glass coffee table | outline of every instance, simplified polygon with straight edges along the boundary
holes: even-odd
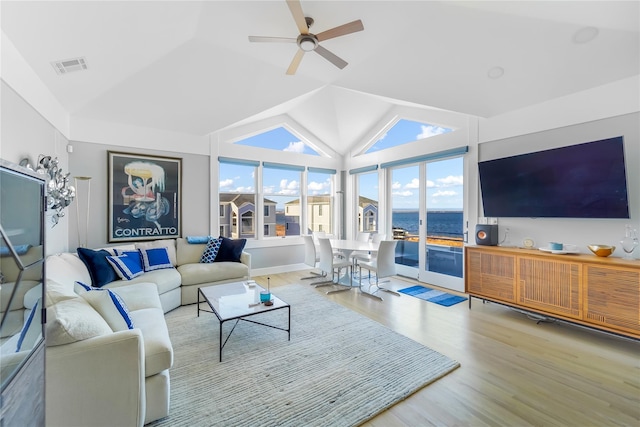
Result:
[[[222,351],[224,347],[240,320],[288,332],[288,340],[290,340],[290,322],[291,318],[290,305],[271,293],[272,305],[268,306],[260,302],[260,292],[265,289],[251,281],[243,281],[198,288],[198,294],[197,313],[199,318],[200,311],[210,312],[216,315],[220,323],[219,332],[219,361],[222,362]],[[286,328],[255,321],[247,318],[255,315],[286,308],[288,312],[288,319]],[[223,324],[231,319],[236,321],[229,333],[223,341]],[[212,310],[201,309],[200,305],[206,302]]]

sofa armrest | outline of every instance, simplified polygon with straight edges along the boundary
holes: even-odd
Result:
[[[242,263],[248,266],[249,271],[248,275],[250,279],[251,275],[251,254],[243,251],[240,258],[241,263]]]
[[[46,347],[46,418],[48,426],[68,426],[72,425],[99,426],[143,426],[146,408],[143,336],[139,328],[117,332],[65,345]]]

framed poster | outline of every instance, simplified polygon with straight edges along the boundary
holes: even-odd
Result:
[[[167,238],[175,238],[181,236],[181,167],[182,159],[177,158],[116,152],[108,151],[108,242],[152,240]]]

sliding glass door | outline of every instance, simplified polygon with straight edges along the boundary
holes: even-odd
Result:
[[[461,291],[465,288],[462,277],[463,255],[462,247],[463,231],[463,157],[451,158],[392,168],[390,172],[392,226],[393,238],[398,241],[396,252],[397,273],[416,278],[422,282]]]

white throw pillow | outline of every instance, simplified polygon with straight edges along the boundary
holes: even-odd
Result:
[[[92,288],[85,285],[80,285],[87,291],[83,292],[79,292],[81,297],[85,299],[103,318],[113,331],[120,331],[134,328],[127,306],[117,293],[109,289],[99,288]]]
[[[99,313],[86,301],[80,297],[61,301],[47,308],[46,339],[47,346],[57,346],[113,333],[113,331]]]

